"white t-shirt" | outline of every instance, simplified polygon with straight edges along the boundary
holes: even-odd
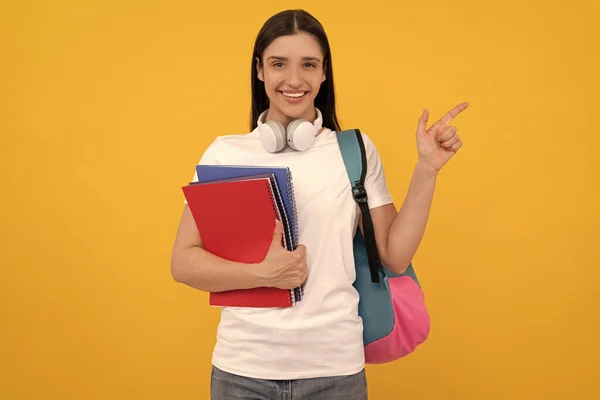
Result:
[[[346,375],[359,372],[364,366],[364,351],[362,337],[362,321],[358,314],[358,294],[352,285],[355,278],[355,270],[352,244],[361,211],[353,198],[349,180],[334,131],[325,128],[317,137],[314,145],[308,150],[301,152],[288,148],[279,153],[268,153],[261,145],[257,128],[248,134],[219,136],[206,150],[199,164],[260,165],[289,167],[292,175],[297,207],[299,243],[306,246],[308,276],[304,288],[304,298],[293,307],[268,309],[226,308],[222,309],[212,361],[217,368],[238,375],[267,379],[296,379]],[[387,186],[380,157],[372,141],[363,132],[368,168],[365,183],[370,209],[393,202]]]

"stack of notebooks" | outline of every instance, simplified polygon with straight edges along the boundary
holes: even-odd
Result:
[[[297,215],[291,172],[288,167],[266,167],[223,165],[197,165],[196,169],[198,181],[182,187],[187,202],[206,250],[222,258],[242,263],[257,263],[263,261],[271,246],[276,219],[283,223],[283,235],[282,246],[291,252],[298,246]],[[210,293],[210,304],[216,306],[247,307],[292,307],[303,298],[303,288],[299,287],[290,290],[271,287],[251,288]]]

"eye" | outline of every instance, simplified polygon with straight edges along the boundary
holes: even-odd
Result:
[[[310,62],[306,62],[308,63],[305,63],[305,67],[310,68],[316,68],[316,64]]]
[[[281,62],[276,62],[272,64],[274,65],[273,66],[278,68],[283,67],[283,63]]]

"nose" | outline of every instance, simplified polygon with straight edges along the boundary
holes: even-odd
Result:
[[[288,84],[292,87],[298,87],[302,84],[301,72],[298,67],[293,67],[288,70],[289,72],[288,79]]]

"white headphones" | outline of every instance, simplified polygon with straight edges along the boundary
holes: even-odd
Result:
[[[264,121],[268,110],[266,110],[258,117],[257,126],[260,136],[260,140],[263,146],[268,152],[275,153],[285,149],[286,143],[293,149],[299,151],[303,151],[311,147],[315,140],[315,138],[322,126],[322,115],[319,109],[315,108],[317,115],[317,119],[312,123],[304,119],[293,120],[288,126],[286,130],[280,122],[272,120]]]

